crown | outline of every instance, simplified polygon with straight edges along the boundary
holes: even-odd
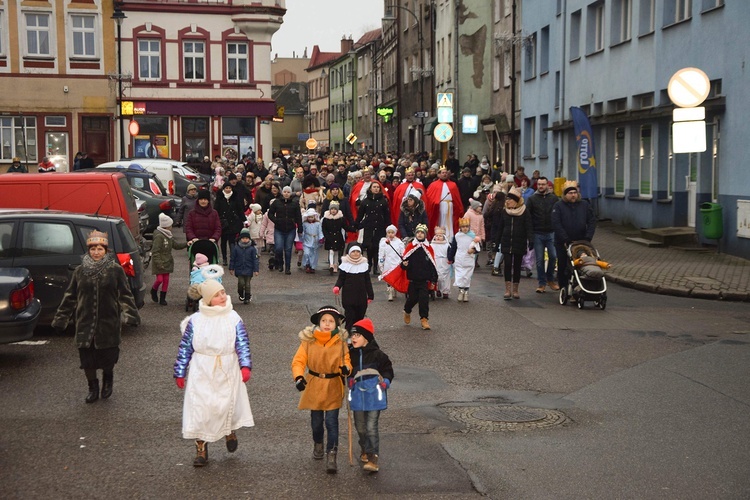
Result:
[[[426,234],[428,232],[428,228],[426,224],[418,224],[415,229],[414,231],[415,233],[420,231]]]
[[[470,226],[470,219],[468,218],[459,218],[458,221],[459,226]]]
[[[87,242],[87,246],[100,245],[107,247],[108,245],[108,237],[107,233],[102,232],[95,230],[88,235]]]

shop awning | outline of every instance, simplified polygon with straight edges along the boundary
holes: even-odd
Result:
[[[276,112],[275,102],[271,100],[209,101],[191,100],[184,100],[167,101],[149,100],[142,100],[146,115],[162,115],[219,116],[247,116],[270,117],[275,116]]]
[[[437,117],[432,117],[428,119],[427,119],[424,124],[424,131],[423,133],[425,136],[432,135],[438,119]]]

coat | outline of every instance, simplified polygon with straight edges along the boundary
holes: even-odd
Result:
[[[291,197],[287,199],[280,197],[274,200],[268,211],[268,217],[275,224],[275,229],[284,233],[288,233],[296,229],[301,230],[301,213],[299,205],[295,203]]]
[[[260,237],[264,240],[267,245],[274,245],[274,235],[275,227],[272,221],[268,218],[268,214],[264,213],[260,229]]]
[[[185,233],[188,241],[195,239],[211,239],[218,241],[222,235],[222,230],[218,212],[209,205],[205,208],[197,204],[192,211],[188,212],[187,219],[185,223]]]
[[[298,409],[303,410],[320,410],[327,411],[341,408],[344,395],[344,385],[342,376],[337,376],[333,378],[323,378],[305,372],[306,368],[320,374],[341,374],[341,366],[346,366],[350,372],[352,367],[348,350],[346,346],[346,340],[349,336],[347,331],[340,326],[337,334],[319,331],[313,326],[309,326],[299,332],[300,345],[291,363],[292,377],[295,381],[298,376],[303,376],[307,383],[305,390],[301,394]]]
[[[388,240],[387,237],[382,238],[379,244],[378,260],[378,264],[380,272],[383,273],[400,265],[402,256],[404,251],[404,244],[402,240],[395,238],[392,240]]]
[[[121,313],[130,325],[140,325],[140,317],[124,270],[111,254],[107,254],[108,261],[99,274],[88,275],[83,265],[75,268],[69,285],[58,308],[51,325],[57,329],[65,329],[73,316],[75,323],[75,343],[78,348],[94,347],[100,349],[115,347],[119,346],[121,341]]]
[[[229,269],[234,272],[236,276],[253,276],[255,272],[259,272],[259,258],[257,249],[251,239],[250,244],[243,248],[239,243],[232,245],[230,259]]]
[[[362,262],[358,264],[352,264],[344,258],[339,266],[339,275],[335,285],[341,289],[341,300],[344,307],[351,305],[358,306],[367,306],[367,300],[374,300],[374,293],[366,259],[362,258]]]
[[[572,203],[566,201],[560,200],[553,207],[551,217],[552,226],[555,233],[555,243],[560,245],[574,241],[583,240],[591,241],[594,235],[596,227],[596,217],[590,205],[587,201],[583,200]]]
[[[494,242],[501,245],[501,251],[505,254],[517,254],[522,255],[526,253],[529,245],[533,245],[534,238],[531,217],[528,209],[524,210],[523,214],[519,216],[512,216],[505,209],[498,213],[493,221],[493,227],[492,231]]]
[[[472,232],[464,233],[460,231],[453,237],[448,249],[447,256],[449,262],[453,262],[453,266],[455,277],[454,285],[460,288],[469,288],[475,267],[475,254],[481,250],[481,245],[473,240],[476,238]],[[469,253],[469,249],[473,249],[475,253]]]
[[[153,233],[152,256],[151,267],[153,275],[164,274],[171,274],[174,270],[174,258],[172,254],[172,250],[180,250],[187,247],[187,243],[179,243],[175,241],[173,237],[168,237],[157,228]]]
[[[354,383],[350,390],[349,396],[350,406],[353,411],[368,411],[384,409],[387,407],[387,391],[377,386],[380,380],[368,380],[368,377],[357,377],[357,374],[363,370],[372,369],[376,370],[384,380],[389,380],[388,384],[393,381],[394,374],[391,360],[384,352],[380,350],[376,342],[370,342],[363,347],[350,349],[350,356],[352,364],[352,371],[349,377]]]
[[[402,203],[400,209],[400,213],[398,217],[398,225],[399,235],[403,238],[410,237],[414,237],[414,231],[417,225],[422,224],[428,225],[428,218],[424,207],[424,203],[421,199],[417,201],[414,210],[409,210],[407,204],[407,196]]]
[[[334,217],[329,211],[326,211],[321,222],[325,241],[325,249],[328,250],[343,251],[345,247],[345,237],[343,231],[346,226],[346,220],[342,212],[339,210]]]
[[[222,231],[222,235],[227,236],[232,236],[236,235],[243,229],[246,218],[244,214],[244,202],[242,197],[238,194],[233,192],[232,196],[228,200],[223,194],[223,190],[216,195],[215,208],[219,215]]]
[[[390,210],[388,201],[385,195],[381,193],[376,194],[368,193],[364,200],[362,200],[358,208],[358,214],[355,226],[359,229],[363,229],[363,236],[362,245],[366,247],[370,247],[379,243],[380,239],[384,237],[386,233],[386,228],[390,223]]]

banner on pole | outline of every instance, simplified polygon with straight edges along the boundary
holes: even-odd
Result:
[[[598,177],[594,143],[592,130],[588,117],[580,107],[571,107],[570,110],[574,128],[577,144],[577,166],[581,198],[588,199],[596,198],[598,195]]]

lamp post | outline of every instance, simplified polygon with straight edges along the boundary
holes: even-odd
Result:
[[[114,8],[113,14],[111,18],[116,22],[117,28],[117,41],[118,63],[118,97],[116,101],[119,108],[120,136],[120,158],[125,158],[125,130],[124,117],[122,113],[122,98],[123,94],[122,81],[122,35],[121,31],[122,23],[127,17],[121,9],[122,3],[117,0],[113,0]]]

